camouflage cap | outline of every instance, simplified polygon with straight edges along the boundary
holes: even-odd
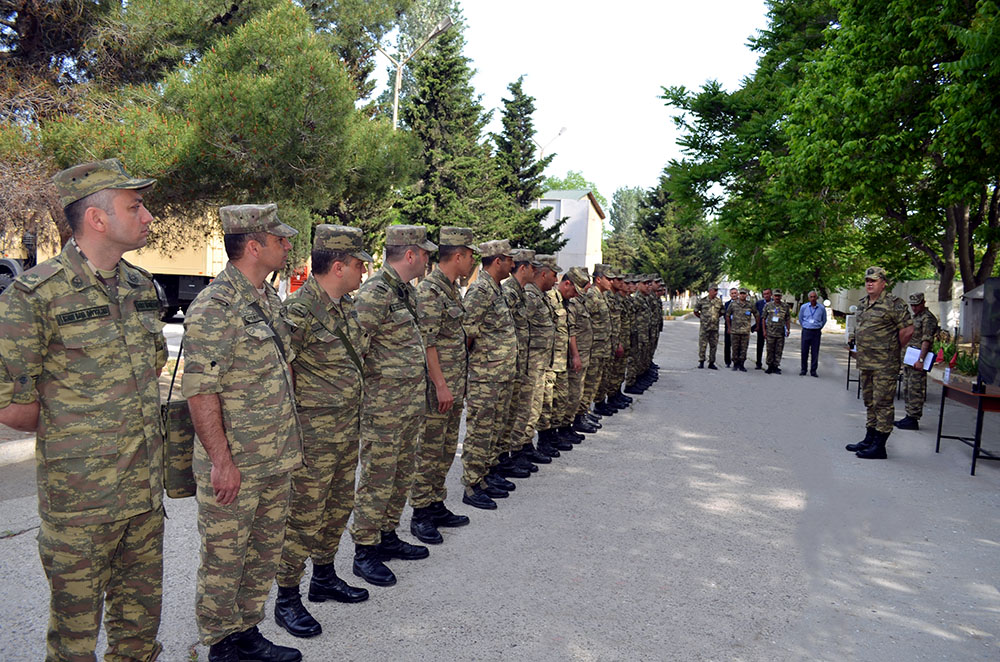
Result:
[[[469,228],[450,226],[444,226],[440,228],[439,237],[439,244],[442,246],[458,247],[459,246],[471,249],[475,253],[479,253],[479,249],[477,245],[473,243],[473,230]]]
[[[373,262],[372,256],[364,250],[363,242],[364,234],[361,229],[347,226],[326,224],[316,225],[314,242],[313,246],[314,250],[322,250],[340,252],[345,252],[362,261]]]
[[[153,186],[157,180],[150,178],[134,178],[128,174],[119,159],[114,158],[105,160],[77,165],[59,172],[52,178],[63,208],[96,192],[107,189],[121,189],[142,190]]]
[[[748,288],[742,287],[740,288],[739,289],[739,293],[742,294],[749,294],[749,292]]]
[[[719,290],[718,285],[713,283],[708,285],[707,290]]]
[[[524,262],[533,263],[535,260],[536,254],[534,250],[518,248],[511,251],[514,262]]]
[[[480,244],[479,249],[483,257],[505,256],[512,257],[512,252],[509,240],[505,239],[488,241]]]
[[[654,278],[655,277],[651,274],[643,274],[641,277],[641,282],[652,282]]]
[[[925,296],[923,292],[917,292],[909,295],[909,303],[912,305],[917,305],[925,303]]]
[[[614,270],[609,264],[599,263],[594,265],[594,272],[593,274],[595,278],[597,277],[614,278]]]
[[[776,288],[772,290],[772,295],[775,296],[783,296],[783,293],[781,289]]]
[[[574,266],[574,267],[569,268],[566,275],[581,292],[590,282],[590,276],[587,268],[585,267]]]
[[[413,245],[425,250],[432,252],[437,250],[437,245],[427,239],[427,230],[425,226],[419,225],[391,225],[386,228],[386,235],[385,246],[409,246]]]
[[[224,235],[232,235],[262,232],[285,238],[293,237],[298,234],[297,230],[281,222],[278,218],[276,203],[270,203],[263,205],[255,204],[233,205],[221,207],[219,213]]]
[[[551,270],[557,274],[562,272],[562,268],[558,266],[556,256],[548,254],[536,254],[536,261],[540,264],[542,268],[546,268]]]
[[[876,266],[872,266],[867,269],[865,273],[865,280],[873,280],[881,278],[884,282],[888,280],[886,271],[881,267]]]

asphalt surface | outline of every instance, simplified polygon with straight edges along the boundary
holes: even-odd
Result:
[[[657,353],[661,379],[628,410],[604,421],[604,429],[518,485],[496,512],[476,511],[449,497],[451,509],[473,517],[469,527],[447,530],[427,561],[389,563],[400,580],[394,588],[369,587],[372,599],[356,605],[306,603],[326,631],[312,640],[294,640],[272,622],[273,592],[261,630],[277,642],[301,647],[307,660],[519,660],[558,661],[637,660],[831,661],[1000,660],[1000,464],[981,462],[975,477],[969,477],[970,450],[957,442],[943,442],[941,453],[934,453],[939,391],[932,388],[922,430],[891,435],[888,461],[862,461],[842,448],[863,435],[864,408],[846,384],[840,336],[824,336],[819,379],[798,376],[798,332],[788,339],[784,375],[696,370],[696,323],[668,321]],[[23,490],[0,494],[0,574],[0,660],[43,659],[48,590],[37,558],[35,498]],[[195,645],[194,580],[198,559],[194,501],[168,501],[164,613],[160,636],[167,661],[207,660],[207,650]],[[31,461],[8,454],[0,484],[30,485]],[[972,431],[973,411],[948,403],[945,431]],[[352,545],[346,536],[337,563],[339,575],[364,586],[351,572]],[[988,414],[984,444],[1000,447],[1000,417]],[[448,477],[452,495],[460,495],[458,462]],[[399,532],[409,541],[408,509]]]

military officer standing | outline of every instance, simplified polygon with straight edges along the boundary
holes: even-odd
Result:
[[[296,637],[318,636],[323,629],[301,603],[299,587],[307,559],[312,558],[313,570],[308,592],[309,601],[359,602],[368,598],[368,590],[351,587],[336,575],[334,561],[341,538],[354,504],[355,477],[358,461],[359,428],[362,385],[361,363],[356,349],[361,336],[350,293],[358,288],[371,256],[363,249],[363,231],[350,227],[324,224],[316,226],[311,258],[312,272],[304,284],[285,302],[285,317],[293,327],[291,335],[292,361],[297,410],[303,433],[303,465],[292,472],[291,499],[283,550],[276,578],[278,592],[274,612],[276,622]]]
[[[747,288],[739,288],[737,298],[731,302],[726,312],[728,324],[732,338],[732,354],[733,370],[746,372],[745,363],[752,324],[759,322],[756,311],[753,305],[748,299],[749,292]]]
[[[865,273],[865,287],[867,295],[859,301],[855,328],[849,339],[850,346],[855,351],[861,387],[867,412],[865,439],[860,442],[846,445],[846,449],[865,459],[886,459],[885,445],[893,426],[894,411],[893,398],[900,367],[900,348],[906,346],[914,334],[913,322],[905,302],[886,291],[886,272],[880,267],[869,267]]]
[[[546,294],[551,290],[561,269],[557,264],[554,256],[537,254],[535,258],[536,272],[534,279],[525,286],[526,311],[529,324],[528,369],[528,382],[531,395],[527,423],[522,438],[522,449],[534,462],[551,463],[551,457],[559,457],[559,452],[552,443],[551,434],[543,427],[539,427],[546,392],[546,372],[552,365],[556,336],[556,318],[552,303]],[[540,434],[537,451],[532,445],[536,428]]]
[[[103,610],[108,642],[105,660],[155,660],[162,647],[156,639],[161,617],[163,524],[162,491],[163,454],[157,378],[167,359],[158,302],[150,274],[121,259],[124,252],[145,246],[152,217],[143,204],[144,196],[156,180],[130,177],[116,158],[65,169],[53,178],[73,237],[58,255],[21,275],[0,296],[0,423],[25,432],[36,432],[36,471],[40,522],[39,554],[50,588],[47,661],[92,660]]]
[[[382,268],[361,286],[355,308],[362,332],[359,353],[363,361],[365,385],[361,419],[361,440],[354,516],[350,530],[355,546],[354,573],[373,585],[390,586],[396,583],[396,576],[383,562],[393,559],[412,560],[428,558],[427,547],[408,543],[399,538],[396,529],[413,480],[417,445],[423,433],[426,399],[425,351],[418,323],[417,293],[409,281],[425,273],[430,254],[437,246],[428,240],[425,226],[392,224],[386,228],[385,261]]]
[[[290,494],[291,474],[301,463],[302,437],[296,414],[289,360],[295,358],[290,347],[290,334],[277,293],[266,280],[269,274],[284,267],[296,230],[280,222],[275,204],[222,206],[219,210],[229,262],[221,273],[194,299],[185,316],[185,367],[182,385],[200,443],[195,445],[193,465],[197,485],[198,527],[201,539],[201,562],[198,570],[195,608],[201,643],[210,646],[209,660],[224,662],[246,659],[292,661],[302,659],[297,649],[271,644],[256,627],[263,618],[265,603],[281,557]]]
[[[717,369],[715,364],[718,339],[718,330],[719,322],[723,309],[723,302],[717,297],[718,287],[713,284],[708,287],[708,296],[697,301],[694,308],[694,314],[700,321],[698,352],[699,356],[699,363],[698,368],[704,368],[706,344],[708,348],[709,369]]]
[[[923,366],[925,357],[932,349],[934,339],[939,329],[937,317],[926,307],[923,293],[919,292],[909,295],[909,301],[912,312],[913,326],[913,333],[907,345],[919,350],[919,361],[913,364],[904,364],[904,390],[906,405],[906,416],[893,424],[898,428],[905,430],[919,430],[919,420],[922,415],[923,405],[926,398],[926,386],[927,374]]]
[[[584,390],[578,414],[584,417],[588,417],[603,383],[604,370],[611,356],[611,318],[610,309],[599,283],[603,282],[606,286],[608,282],[603,275],[603,269],[599,276],[597,270],[605,265],[596,265],[593,280],[582,300],[590,315],[593,337],[590,362],[584,384]],[[592,423],[598,421],[603,413],[595,411],[590,417]]]
[[[470,522],[467,516],[454,514],[444,504],[447,494],[445,479],[456,455],[460,423],[464,407],[467,373],[467,348],[463,322],[465,313],[457,283],[460,278],[467,278],[473,270],[478,247],[473,244],[473,231],[469,228],[446,226],[439,231],[438,263],[433,270],[417,287],[419,322],[425,346],[428,378],[427,387],[428,410],[425,416],[425,429],[417,451],[416,473],[410,494],[413,516],[411,520],[411,533],[423,542],[434,544],[444,542],[438,527],[464,526]]]
[[[580,413],[591,356],[593,341],[593,330],[591,317],[585,302],[586,291],[590,284],[590,277],[586,267],[571,267],[564,278],[574,285],[577,295],[569,299],[567,305],[567,317],[569,334],[570,356],[574,363],[579,362],[580,367],[578,371],[571,370],[569,374],[567,406],[563,419],[577,433],[596,433],[597,427]]]
[[[493,499],[506,497],[508,492],[495,474],[490,474],[491,463],[498,453],[503,424],[510,406],[511,382],[516,377],[517,359],[517,341],[514,331],[514,322],[500,288],[501,281],[509,275],[513,266],[512,253],[508,240],[493,240],[479,245],[482,258],[482,268],[478,277],[468,288],[463,301],[466,311],[464,324],[469,352],[466,425],[467,429],[462,452],[463,470],[462,482],[465,487],[463,502],[479,509],[493,509],[497,507]]]
[[[623,274],[616,270],[612,281],[614,298],[620,311],[620,323],[618,333],[618,340],[621,353],[617,354],[613,362],[614,366],[610,394],[608,402],[619,409],[627,407],[631,404],[632,398],[623,393],[622,388],[626,379],[628,359],[631,346],[632,329],[634,322],[634,314],[628,294]]]
[[[546,372],[546,383],[543,404],[543,412],[539,422],[539,430],[547,430],[546,439],[556,450],[563,451],[572,450],[574,441],[582,440],[583,436],[572,431],[564,421],[569,391],[569,371],[578,370],[579,357],[574,358],[571,354],[567,305],[570,298],[577,296],[576,286],[564,276],[546,295],[553,310],[555,326],[552,361]],[[553,255],[551,260],[544,262],[555,270],[556,261]]]
[[[791,317],[789,305],[782,302],[783,292],[779,289],[773,289],[773,300],[766,304],[763,311],[763,320],[767,352],[766,357],[767,370],[765,374],[781,374],[780,365],[785,340],[789,334]]]

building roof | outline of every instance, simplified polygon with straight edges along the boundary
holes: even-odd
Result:
[[[602,220],[607,218],[597,199],[593,194],[591,189],[577,189],[575,190],[551,190],[546,192],[542,195],[541,200],[558,200],[562,199],[581,200],[586,197],[589,197],[591,203],[597,211],[599,216]]]

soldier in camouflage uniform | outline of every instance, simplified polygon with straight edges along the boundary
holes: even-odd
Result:
[[[706,344],[708,348],[709,369],[717,369],[715,363],[718,340],[718,323],[723,310],[723,302],[717,297],[718,287],[713,284],[708,287],[708,296],[697,301],[693,309],[694,314],[700,321],[698,350],[699,362],[698,368],[704,368]]]
[[[766,304],[762,312],[767,353],[766,354],[767,374],[781,374],[780,366],[785,340],[789,334],[791,318],[790,306],[782,301],[783,292],[779,289],[774,289],[772,301]]]
[[[570,355],[571,349],[568,322],[568,301],[577,295],[576,286],[564,276],[547,294],[554,315],[555,329],[551,367],[546,372],[546,382],[542,413],[539,423],[539,429],[551,430],[545,437],[555,449],[561,451],[572,450],[572,442],[582,440],[583,436],[573,432],[563,419],[569,395],[569,372],[578,369],[579,357]],[[555,267],[556,262],[554,257],[548,265]]]
[[[463,326],[465,312],[457,285],[459,278],[468,278],[474,268],[478,247],[473,244],[473,231],[468,228],[445,226],[440,229],[438,263],[432,272],[417,285],[419,322],[425,346],[428,372],[427,391],[428,408],[425,417],[425,430],[417,451],[416,473],[410,495],[413,516],[411,520],[411,533],[423,542],[434,544],[443,543],[443,537],[437,529],[441,526],[454,527],[469,524],[469,517],[452,513],[444,504],[447,494],[445,479],[456,455],[460,423],[464,407],[468,361],[466,338]]]
[[[513,266],[512,253],[508,240],[495,240],[481,244],[482,268],[478,277],[469,287],[463,300],[466,311],[464,325],[469,347],[469,360],[466,421],[467,429],[462,452],[463,470],[462,482],[465,487],[463,502],[480,509],[496,509],[495,498],[507,497],[507,486],[513,485],[490,471],[490,464],[500,446],[502,430],[510,405],[512,382],[516,377],[517,359],[517,340],[514,330],[514,321],[500,288],[500,282],[509,275]]]
[[[904,365],[903,371],[906,408],[906,416],[893,424],[898,428],[906,430],[918,430],[926,395],[926,384],[927,374],[923,367],[924,358],[932,349],[934,339],[939,329],[937,317],[926,308],[923,292],[918,292],[909,296],[913,322],[913,334],[907,346],[920,350],[920,361],[912,365]]]
[[[539,469],[521,450],[531,406],[531,387],[528,371],[528,357],[530,329],[527,314],[525,287],[535,276],[534,260],[535,251],[527,249],[514,249],[512,253],[513,267],[511,275],[501,283],[501,291],[513,318],[518,351],[516,376],[512,382],[510,407],[502,430],[500,452],[494,462],[497,472],[504,477],[526,478]]]
[[[524,452],[531,454],[534,449],[532,445],[535,430],[539,433],[538,447],[534,454],[545,456],[541,463],[550,463],[552,457],[559,457],[559,452],[554,445],[547,424],[540,426],[545,399],[547,374],[552,365],[556,339],[556,313],[547,293],[551,291],[561,270],[553,255],[535,254],[536,275],[533,280],[525,286],[526,309],[529,324],[528,381],[531,391],[530,408],[526,427],[522,439]]]
[[[586,379],[590,365],[593,342],[593,329],[591,316],[586,304],[586,291],[590,285],[590,277],[586,267],[571,267],[564,278],[568,280],[574,285],[578,295],[568,300],[567,317],[570,340],[570,357],[577,357],[580,365],[579,371],[569,370],[567,406],[563,418],[563,424],[571,426],[574,431],[580,433],[595,433],[598,428],[580,413],[585,391]]]
[[[591,412],[591,407],[595,404],[598,392],[603,384],[604,371],[611,355],[610,339],[611,329],[610,310],[605,297],[597,283],[600,279],[606,282],[602,275],[599,279],[595,271],[592,283],[582,299],[590,316],[593,336],[590,361],[584,383],[584,389],[579,408],[577,413],[598,427],[600,427],[601,412]]]
[[[290,328],[282,313],[282,303],[266,278],[272,272],[283,268],[291,246],[288,239],[298,232],[278,220],[276,204],[226,206],[219,210],[229,262],[221,273],[194,299],[185,316],[185,367],[182,385],[200,443],[195,445],[193,463],[197,492],[201,561],[197,575],[196,614],[201,642],[210,646],[209,660],[227,661],[240,659],[301,660],[298,650],[272,644],[261,635],[256,625],[264,618],[264,606],[280,560],[290,497],[291,472],[302,464],[302,437],[297,419],[289,360],[294,358],[290,345]]]
[[[609,395],[609,402],[620,409],[630,405],[633,399],[623,393],[622,388],[626,381],[628,360],[631,346],[634,315],[623,274],[616,271],[612,279],[613,289],[613,297],[620,312],[620,321],[618,333],[618,340],[620,351],[613,361],[614,367]]]
[[[615,295],[612,288],[612,277],[616,274],[609,264],[596,264],[594,274],[594,287],[603,301],[607,310],[608,318],[608,330],[607,349],[604,359],[604,365],[601,372],[601,379],[594,396],[595,406],[595,413],[601,416],[610,416],[618,411],[618,407],[608,402],[612,391],[617,391],[617,385],[612,385],[617,359],[621,353],[620,337],[621,319],[621,307],[620,300]]]
[[[356,490],[354,515],[350,530],[355,546],[354,573],[373,585],[390,586],[396,584],[396,577],[384,562],[392,559],[413,560],[428,558],[427,547],[408,543],[399,538],[396,529],[413,480],[417,445],[423,433],[426,399],[425,351],[418,322],[417,293],[409,281],[425,273],[430,253],[438,247],[428,240],[425,226],[393,225],[386,228],[385,261],[382,268],[361,286],[355,307],[362,334],[358,352],[363,361],[364,391],[361,419],[360,467]]]
[[[759,321],[755,307],[748,299],[749,292],[748,288],[739,288],[737,299],[731,302],[726,312],[732,340],[732,354],[733,370],[746,372],[745,364],[750,335],[752,326]]]
[[[162,503],[163,444],[157,378],[167,359],[158,300],[149,274],[121,259],[123,252],[144,246],[152,217],[143,205],[143,195],[156,180],[131,178],[117,159],[75,166],[53,177],[73,235],[60,254],[20,275],[0,296],[0,423],[25,432],[36,432],[36,467],[40,521],[39,554],[51,590],[46,660],[92,660],[103,611],[108,642],[105,660],[155,660],[162,647],[156,639],[161,615],[163,514]]]
[[[291,500],[283,550],[276,578],[278,591],[274,612],[276,622],[296,637],[320,635],[322,628],[301,603],[299,588],[307,559],[312,559],[313,570],[308,592],[309,601],[359,602],[368,598],[368,590],[351,587],[336,575],[334,561],[344,529],[353,508],[358,452],[362,378],[360,361],[356,349],[361,336],[350,293],[358,288],[371,256],[364,250],[361,229],[325,224],[316,226],[312,254],[312,271],[304,285],[285,301],[285,319],[293,326],[291,336],[296,403],[303,434],[304,464],[291,473]]]
[[[866,437],[861,442],[846,445],[846,449],[865,459],[883,459],[887,457],[885,446],[893,427],[894,409],[893,399],[900,366],[900,348],[907,345],[914,333],[913,322],[905,302],[886,291],[886,272],[880,267],[869,267],[865,273],[865,287],[867,295],[859,301],[855,326],[848,343],[855,352],[861,387],[867,412]]]

